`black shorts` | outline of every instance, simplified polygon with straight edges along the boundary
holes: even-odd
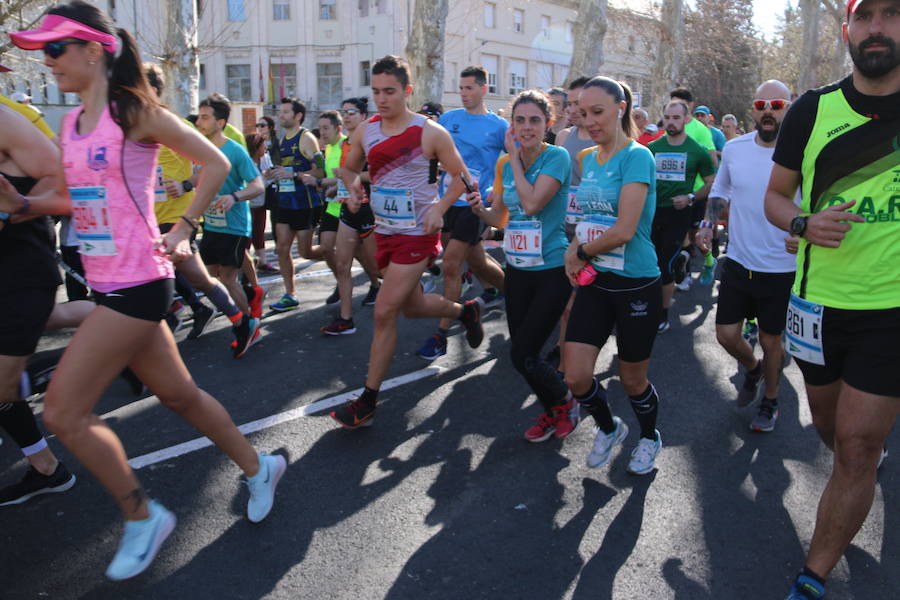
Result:
[[[784,331],[791,288],[795,277],[795,272],[769,273],[748,270],[739,263],[729,258],[725,262],[722,268],[715,321],[717,325],[727,325],[740,323],[745,319],[757,318],[760,329],[768,334],[779,335]]]
[[[818,365],[801,360],[796,360],[807,384],[819,386],[830,384],[840,379],[856,389],[872,394],[900,398],[900,314],[900,308],[877,310],[844,310],[825,307],[822,320],[822,337],[824,344],[825,366]]]
[[[293,231],[314,230],[320,221],[322,213],[322,206],[317,206],[312,208],[296,210],[279,207],[275,212],[275,220],[276,224],[287,224]]]
[[[662,275],[661,280],[663,284],[674,283],[673,263],[683,246],[684,239],[690,227],[692,215],[690,207],[678,210],[673,207],[657,207],[651,231],[651,239],[656,249],[659,269]]]
[[[566,330],[566,341],[587,344],[602,349],[615,326],[619,359],[628,362],[639,362],[649,359],[657,333],[662,307],[661,278],[629,278],[609,273],[601,273],[593,285],[578,287]]]
[[[168,312],[174,296],[174,279],[165,278],[137,286],[119,289],[106,293],[95,291],[95,301],[100,306],[104,306],[124,315],[138,319],[156,322],[163,320]]]
[[[326,232],[337,232],[340,220],[339,218],[325,211],[322,215],[319,225],[320,234]]]
[[[191,250],[194,254],[198,253],[199,249],[196,241],[197,231],[195,230],[190,234],[189,241]],[[169,232],[173,228],[175,224],[171,223],[162,223],[158,225],[161,234],[165,234]]]
[[[0,295],[0,355],[21,357],[33,355],[54,307],[57,286],[17,289],[10,289],[6,286]]]
[[[470,245],[477,245],[481,240],[481,236],[485,227],[479,216],[475,215],[469,206],[451,206],[444,215],[442,233],[450,233],[450,238],[464,242]]]
[[[245,255],[245,250],[249,247],[250,237],[213,231],[204,231],[199,246],[200,254],[204,264],[234,267],[242,267]]]
[[[702,221],[705,217],[708,200],[709,199],[695,200],[690,208],[691,214],[691,220],[690,229],[697,229]]]
[[[352,213],[346,204],[342,205],[341,210],[340,221],[357,232],[360,238],[366,238],[374,232],[375,226],[374,214],[369,203],[362,203],[357,213]]]

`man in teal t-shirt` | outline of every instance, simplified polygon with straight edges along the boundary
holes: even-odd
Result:
[[[204,213],[204,231],[200,244],[200,256],[209,267],[210,274],[219,279],[227,289],[235,303],[246,316],[251,314],[247,296],[239,282],[237,276],[243,264],[251,230],[250,211],[247,201],[263,193],[264,187],[259,171],[247,151],[236,142],[226,137],[223,131],[230,114],[230,106],[227,100],[211,97],[200,102],[196,128],[228,158],[231,168],[217,196]]]
[[[683,102],[673,101],[666,106],[663,117],[667,135],[647,144],[656,161],[656,211],[651,236],[656,249],[663,285],[663,312],[660,323],[660,332],[669,329],[668,309],[671,305],[676,279],[683,279],[685,259],[676,264],[676,258],[684,258],[681,248],[686,235],[692,224],[692,207],[696,201],[705,201],[714,177],[715,169],[709,153],[686,134],[685,127],[685,118],[689,115],[687,106]],[[705,183],[698,191],[692,192],[694,180],[698,177]]]

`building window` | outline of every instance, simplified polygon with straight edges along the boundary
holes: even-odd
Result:
[[[491,55],[482,55],[481,58],[482,65],[488,73],[488,80],[487,82],[489,94],[497,94],[498,68],[499,61],[497,56]]]
[[[342,63],[317,63],[317,99],[320,110],[339,107],[342,97]]]
[[[370,0],[358,0],[358,8],[360,17],[367,17],[369,13],[369,6]]]
[[[387,0],[376,0],[376,8],[378,14],[387,14]]]
[[[536,65],[535,73],[536,81],[534,82],[536,87],[544,90],[548,90],[554,86],[554,79],[553,74],[554,68],[552,63],[538,62]]]
[[[446,63],[445,71],[446,91],[457,92],[458,90],[458,67],[456,62]]]
[[[199,64],[199,90],[206,90],[207,85],[206,76],[206,69],[205,64]]]
[[[509,60],[509,95],[516,95],[526,89],[526,80],[527,66],[524,61],[516,60]]]
[[[336,0],[319,0],[319,20],[336,20]]]
[[[570,22],[566,22],[566,42],[572,43],[574,39],[574,30],[573,32],[574,25]]]
[[[487,1],[484,5],[484,27],[489,28],[495,28],[496,4]]]
[[[290,0],[273,0],[273,20],[279,21],[284,20],[290,20]]]
[[[541,32],[544,38],[550,38],[551,17],[546,15],[541,15]]]
[[[252,92],[251,88],[252,84],[250,65],[226,65],[227,92],[228,96],[231,101],[250,101],[252,96]]]
[[[524,33],[524,10],[518,9],[514,9],[513,14],[514,25],[513,26],[514,32],[519,33]]]
[[[371,86],[371,65],[370,61],[362,61],[360,64],[360,85],[366,87]]]
[[[244,0],[228,0],[228,20],[233,21],[244,21],[246,18],[245,11]]]
[[[270,84],[270,102],[275,103],[286,97],[297,96],[297,88],[296,65],[280,63],[281,64],[271,64],[269,76]]]

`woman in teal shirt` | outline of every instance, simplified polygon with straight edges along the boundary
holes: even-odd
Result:
[[[627,86],[605,77],[594,77],[582,89],[579,103],[584,126],[598,145],[580,154],[582,179],[576,197],[582,214],[565,258],[567,275],[578,287],[566,334],[566,381],[574,397],[593,417],[598,428],[594,444],[587,461],[589,467],[600,467],[609,462],[614,447],[625,439],[629,429],[620,418],[613,416],[607,403],[605,390],[594,374],[596,359],[615,326],[619,360],[619,376],[640,425],[641,435],[628,466],[630,472],[640,474],[652,472],[662,441],[656,427],[659,395],[646,377],[662,300],[660,275],[650,234],[655,208],[655,162],[650,151],[635,141],[631,118],[632,96]]]
[[[535,442],[547,440],[552,434],[561,439],[570,434],[578,423],[578,406],[569,396],[566,386],[554,369],[540,355],[542,347],[553,331],[572,292],[565,274],[564,259],[567,242],[565,235],[565,211],[571,172],[571,160],[566,149],[546,144],[543,140],[550,123],[550,102],[542,92],[530,90],[519,94],[513,103],[512,125],[506,132],[505,146],[508,153],[499,158],[489,208],[482,206],[479,194],[470,194],[469,201],[473,211],[486,223],[494,227],[506,227],[504,246],[507,262],[505,285],[506,309],[513,363],[536,394],[544,409],[536,424],[525,432],[526,439]]]

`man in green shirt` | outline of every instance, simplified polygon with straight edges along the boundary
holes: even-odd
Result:
[[[670,91],[670,100],[683,102],[689,111],[685,123],[685,133],[708,151],[716,169],[718,165],[718,157],[712,134],[707,126],[691,115],[696,114],[694,97],[690,89],[680,87]],[[691,250],[700,223],[703,219],[706,209],[706,197],[692,205],[691,221],[683,249],[684,253],[680,259],[685,261],[688,275],[678,284],[678,289],[682,291],[689,291],[691,281],[689,265]],[[704,266],[699,282],[702,286],[711,284],[714,277],[716,262],[710,252],[706,252]],[[698,191],[705,184],[699,176],[694,181],[694,192]]]
[[[715,168],[709,153],[685,133],[685,120],[690,114],[684,102],[671,101],[662,113],[667,135],[647,144],[656,159],[656,212],[650,236],[655,246],[663,285],[663,309],[658,330],[662,332],[669,330],[668,310],[672,302],[676,279],[685,277],[683,269],[676,275],[675,263],[682,251],[682,245],[692,221],[692,206],[697,202],[706,200],[715,172]],[[698,176],[704,184],[694,193],[694,182]]]

